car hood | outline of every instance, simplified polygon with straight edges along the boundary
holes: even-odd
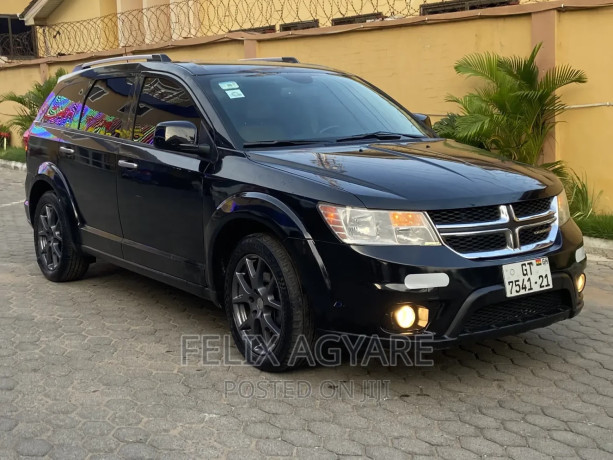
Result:
[[[562,191],[562,184],[553,174],[543,169],[532,167],[498,157],[488,152],[447,140],[431,140],[424,142],[388,143],[373,143],[361,145],[347,145],[254,152],[247,154],[251,160],[351,193],[361,200],[367,208],[421,210],[492,205],[556,195]]]

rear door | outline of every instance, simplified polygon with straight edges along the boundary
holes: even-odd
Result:
[[[182,120],[193,122],[199,129],[200,140],[206,140],[208,135],[203,120],[190,93],[182,83],[169,76],[150,74],[144,76],[139,84],[139,97],[134,116],[133,142],[125,142],[119,151],[118,196],[119,210],[124,237],[123,246],[124,259],[199,286],[203,284],[204,261],[203,212],[203,173],[207,163],[196,155],[183,154],[156,149],[153,145],[154,128],[159,122]]]
[[[68,131],[60,148],[60,166],[67,178],[83,218],[82,237],[83,245],[117,257],[122,257],[121,246],[122,233],[117,205],[116,173],[119,142],[123,135],[129,113],[129,98],[134,86],[134,78],[130,76],[116,76],[96,80],[88,91],[77,128]]]

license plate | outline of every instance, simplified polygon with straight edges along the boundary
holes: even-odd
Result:
[[[503,275],[507,297],[511,297],[546,290],[552,288],[552,281],[549,263],[547,258],[538,258],[531,260],[511,264],[503,265]]]

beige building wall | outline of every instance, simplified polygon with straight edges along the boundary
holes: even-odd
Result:
[[[0,14],[20,14],[25,8],[29,4],[29,0],[2,0],[0,3]]]
[[[444,100],[447,94],[461,95],[472,87],[473,82],[455,75],[453,64],[464,55],[472,52],[489,51],[505,54],[527,55],[531,51],[530,16],[516,16],[503,19],[490,19],[382,29],[366,32],[352,32],[340,35],[331,35],[304,37],[287,40],[266,40],[258,43],[258,56],[295,56],[302,62],[326,65],[359,75],[381,88],[412,111],[434,114],[444,114],[455,107]],[[514,37],[510,41],[504,37]]]
[[[568,111],[561,117],[556,129],[556,150],[558,159],[566,161],[581,175],[585,175],[593,188],[604,192],[600,200],[600,207],[613,213],[613,155],[611,151],[611,127],[613,127],[613,84],[611,77],[613,70],[613,55],[608,49],[608,44],[613,42],[613,8],[591,11],[576,11],[569,15],[558,14],[556,60],[558,65],[567,64],[584,70],[588,77],[588,83],[568,88],[561,93],[566,103],[571,106],[579,106]]]
[[[118,47],[118,30],[116,13],[117,9],[114,0],[71,0],[64,2],[49,15],[45,22],[48,27],[37,27],[37,37],[40,53],[48,56],[64,53],[67,45],[76,52],[89,52],[101,49],[112,49]],[[71,24],[77,21],[86,21],[86,27],[76,24]]]
[[[118,37],[119,47],[133,46],[144,42],[145,33],[143,17],[143,0],[116,0],[116,10],[119,15],[117,21]]]
[[[143,0],[143,16],[145,36],[145,43],[149,44],[162,42],[171,40],[172,36],[171,32],[169,0]]]
[[[375,84],[413,111],[432,114],[434,119],[457,108],[444,100],[447,94],[462,95],[479,81],[457,76],[453,69],[454,63],[467,53],[489,51],[509,55],[528,55],[535,40],[550,39],[543,51],[543,62],[554,62],[558,65],[568,64],[586,71],[589,83],[566,88],[561,93],[566,103],[574,107],[561,117],[555,131],[553,158],[563,160],[580,175],[585,174],[592,189],[604,192],[599,203],[600,211],[613,212],[613,156],[609,154],[610,128],[613,124],[613,88],[609,76],[613,70],[613,55],[603,52],[602,44],[613,42],[613,7],[579,10],[551,11],[553,20],[546,34],[540,29],[543,25],[530,12],[479,19],[474,16],[461,20],[464,13],[453,16],[454,21],[420,24],[409,20],[391,21],[365,28],[339,27],[307,31],[301,34],[278,34],[274,35],[232,34],[208,38],[188,38],[164,47],[146,46],[126,49],[132,54],[163,52],[178,60],[229,60],[259,56],[296,56],[300,61],[326,65],[356,74]],[[40,63],[28,63],[18,67],[0,68],[0,93],[12,89],[18,92],[27,90],[31,82],[40,78]],[[70,70],[77,62],[74,58],[64,57],[48,64],[48,73],[61,66]],[[117,7],[131,6],[142,0],[118,0]],[[8,113],[13,109],[7,104],[1,104],[0,113]],[[513,6],[503,11],[518,11]],[[93,58],[83,55],[84,61]]]

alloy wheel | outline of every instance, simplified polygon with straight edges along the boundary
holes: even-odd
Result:
[[[237,264],[232,281],[232,310],[234,323],[245,343],[249,343],[253,352],[260,355],[273,351],[277,345],[282,331],[282,304],[280,298],[278,282],[268,264],[260,256],[250,254],[243,257]]]
[[[38,242],[41,259],[49,271],[53,271],[57,269],[60,263],[62,255],[62,228],[58,213],[52,206],[47,204],[41,210],[39,215],[40,223],[38,231]]]

